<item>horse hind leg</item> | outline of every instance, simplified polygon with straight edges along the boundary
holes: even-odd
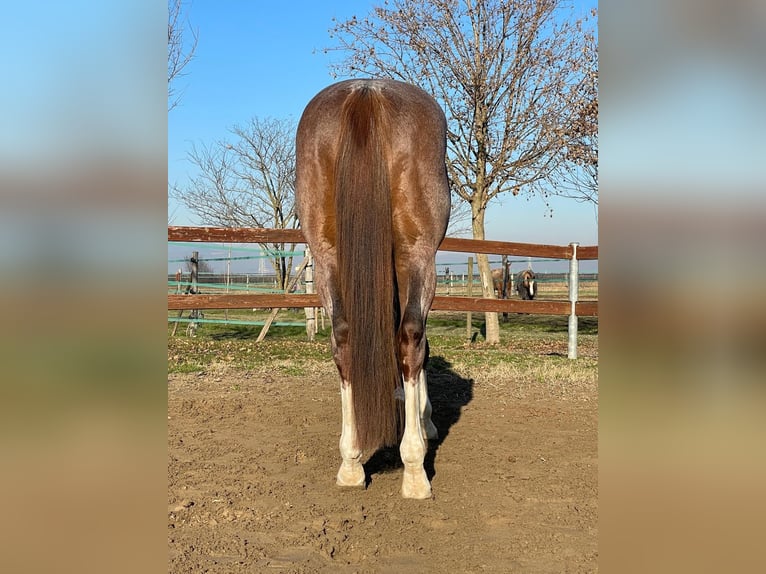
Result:
[[[422,369],[425,356],[424,322],[419,313],[415,315],[406,313],[399,334],[400,355],[404,386],[405,404],[405,428],[400,447],[400,453],[404,468],[402,487],[402,494],[404,498],[423,499],[430,498],[432,493],[430,484],[423,465],[426,452],[426,440],[427,430],[424,424],[424,416],[426,412],[427,393],[424,401],[422,400],[425,389],[425,376]]]
[[[362,452],[356,445],[356,431],[353,404],[352,387],[347,381],[343,381],[341,387],[342,419],[342,431],[339,445],[342,462],[337,474],[336,483],[343,487],[365,487],[365,473],[361,462]]]
[[[341,380],[341,397],[342,427],[339,448],[342,461],[336,477],[336,484],[343,487],[364,487],[366,479],[361,459],[363,452],[357,445],[356,422],[353,403],[353,389],[349,381],[348,370],[348,351],[347,340],[348,330],[347,325],[340,316],[339,306],[329,291],[324,294],[329,313],[333,320],[333,330],[331,338],[333,350],[333,357],[339,372]]]
[[[432,494],[430,483],[425,472],[423,464],[426,452],[426,443],[423,437],[424,432],[421,421],[419,393],[415,381],[405,381],[405,429],[400,448],[400,453],[404,466],[402,486],[402,494],[403,498],[422,499],[430,498]]]

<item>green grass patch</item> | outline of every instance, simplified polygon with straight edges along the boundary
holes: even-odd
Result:
[[[567,317],[561,316],[510,314],[507,323],[500,318],[500,344],[488,346],[483,335],[484,313],[473,313],[471,337],[466,330],[466,313],[433,312],[428,319],[428,335],[431,359],[427,370],[436,374],[457,375],[490,385],[498,381],[514,380],[530,389],[537,387],[554,387],[563,395],[577,388],[594,387],[598,373],[598,319],[594,317],[579,318],[578,346],[581,358],[574,361],[567,359]],[[249,371],[304,378],[315,373],[335,373],[329,340],[330,332],[329,321],[325,320],[325,329],[318,333],[315,341],[308,342],[304,327],[280,326],[280,320],[296,321],[303,317],[303,311],[282,311],[262,343],[255,342],[261,330],[260,326],[200,324],[195,336],[187,336],[185,325],[179,325],[175,336],[171,336],[172,324],[168,324],[168,373],[187,373],[202,372],[221,366]],[[229,311],[229,317],[248,317],[259,313]],[[259,315],[265,318],[267,311]]]

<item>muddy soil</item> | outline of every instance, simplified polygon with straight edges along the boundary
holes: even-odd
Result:
[[[368,480],[367,489],[339,489],[334,482],[339,460],[340,408],[339,385],[333,365],[309,378],[239,371],[224,367],[197,374],[170,375],[168,381],[168,517],[169,571],[174,573],[275,572],[304,573],[498,572],[549,573],[597,571],[597,392],[594,384],[563,394],[542,389],[531,392],[529,382],[509,380],[481,385],[450,371],[429,374],[429,389],[440,438],[430,444],[425,469],[432,480],[433,498],[424,502],[400,498],[401,465],[397,449],[380,450],[365,463]]]

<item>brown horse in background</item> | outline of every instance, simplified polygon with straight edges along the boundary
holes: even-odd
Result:
[[[522,300],[533,300],[536,294],[536,288],[535,273],[530,269],[526,269],[518,274],[516,278],[516,290]]]
[[[451,204],[445,164],[446,122],[443,111],[432,97],[419,88],[398,81],[361,79],[342,81],[323,90],[311,100],[300,119],[296,137],[296,204],[303,232],[315,258],[317,292],[332,322],[332,353],[341,378],[342,425],[340,448],[342,462],[336,479],[340,486],[365,486],[365,473],[361,463],[362,452],[397,443],[401,435],[400,452],[404,467],[402,495],[409,498],[429,498],[432,490],[423,466],[427,438],[436,438],[427,391],[424,363],[427,354],[426,319],[436,290],[435,254],[446,232]],[[402,435],[400,407],[395,397],[404,395],[404,429]]]

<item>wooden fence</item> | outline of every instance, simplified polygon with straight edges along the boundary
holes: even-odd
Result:
[[[568,357],[577,359],[577,316],[598,316],[598,301],[578,301],[578,260],[598,260],[598,246],[580,246],[575,243],[565,246],[533,244],[454,238],[445,238],[440,246],[441,251],[506,255],[515,255],[570,260],[569,285],[569,301],[521,300],[458,296],[435,296],[432,306],[432,310],[465,311],[565,315],[569,315],[569,326]],[[321,306],[317,294],[197,294],[193,296],[168,294],[168,310],[272,308],[309,308]],[[168,242],[256,243],[306,243],[300,229],[225,228],[200,227],[168,227]],[[265,333],[262,331],[259,341]]]
[[[168,310],[212,309],[281,308],[319,307],[320,303],[317,294],[199,294],[192,297],[170,294],[168,298]],[[168,242],[290,243],[306,243],[300,229],[223,228],[205,227],[168,227]],[[496,312],[560,315],[570,315],[571,303],[567,301],[521,300],[508,299],[504,300],[476,297],[440,296],[436,295],[432,306],[434,310]],[[440,246],[441,251],[527,256],[571,260],[576,248],[572,245],[562,246],[519,243],[455,238],[445,238]],[[598,316],[598,301],[576,301],[575,312],[577,316]],[[598,246],[577,246],[575,255],[577,260],[598,260]]]

